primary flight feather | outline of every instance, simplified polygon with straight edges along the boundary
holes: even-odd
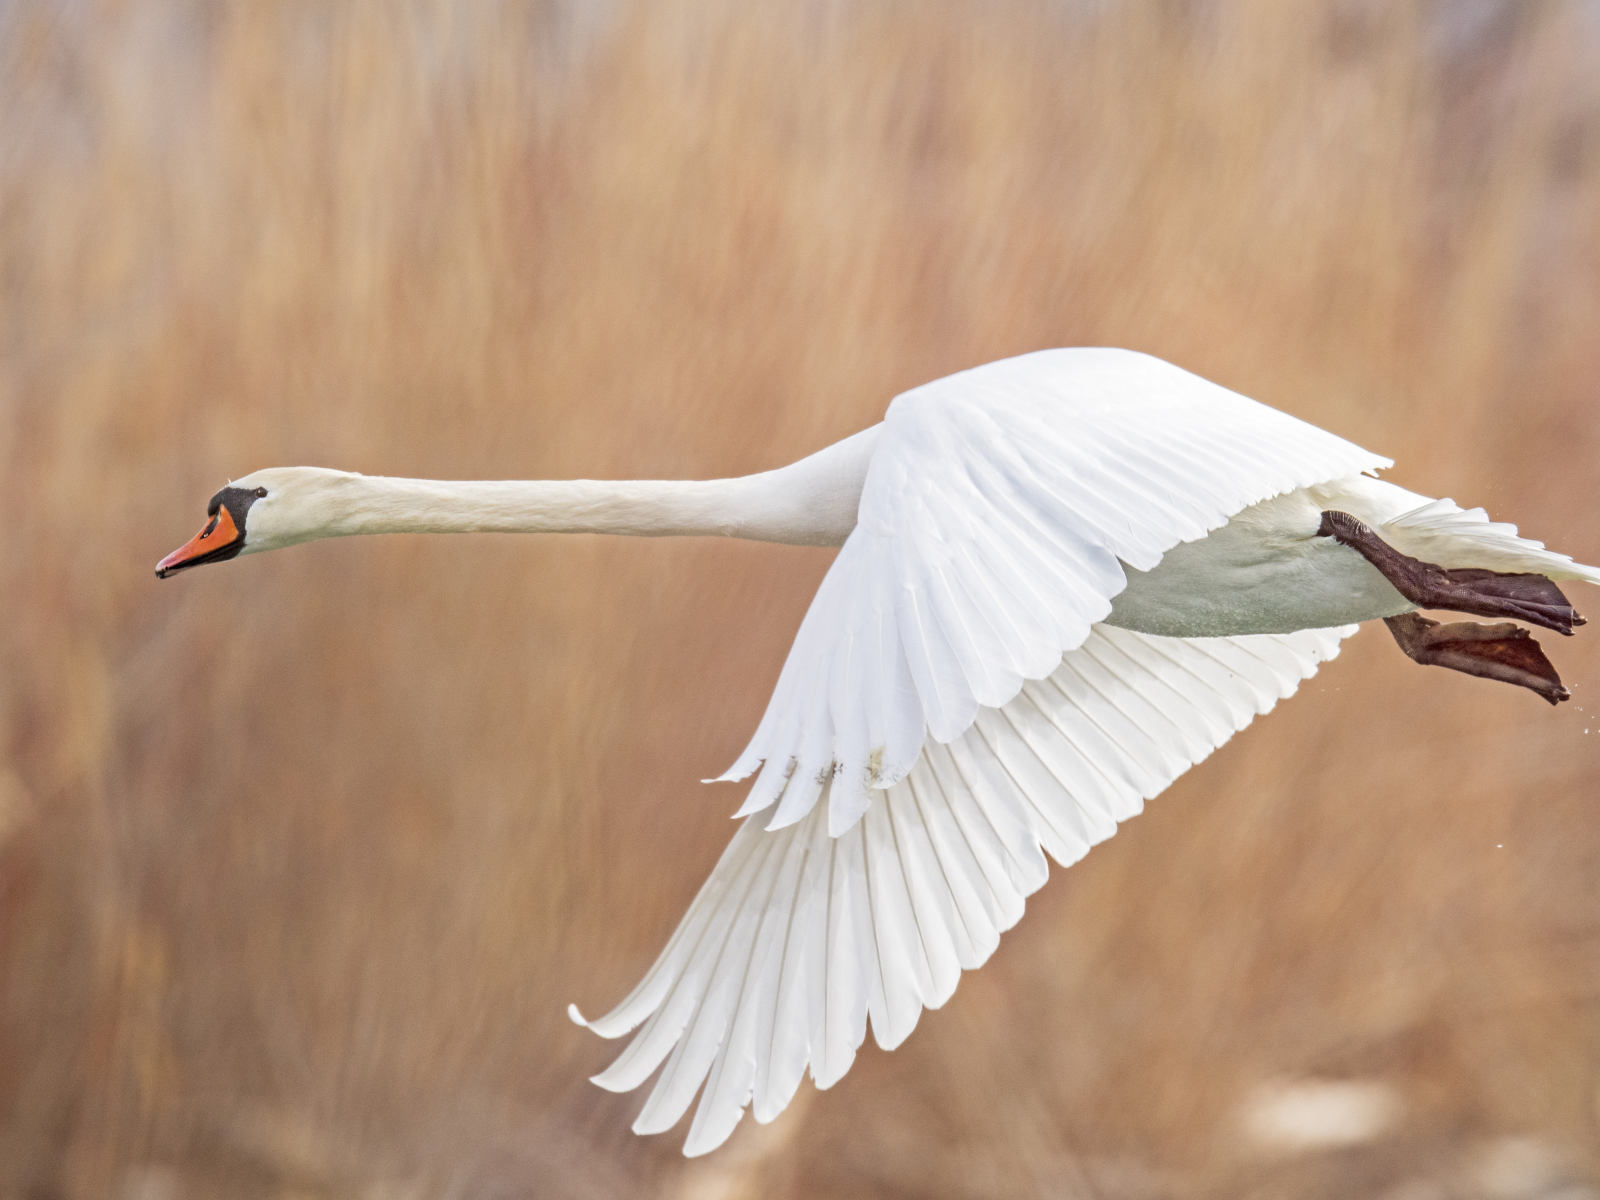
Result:
[[[670,1130],[700,1095],[684,1152],[701,1154],[723,1143],[749,1106],[765,1122],[787,1106],[807,1069],[822,1088],[846,1073],[871,1021],[878,1044],[891,1049],[954,991],[961,970],[981,966],[1047,875],[1046,854],[1067,867],[1180,775],[1310,677],[1362,620],[1383,618],[1412,659],[1530,688],[1554,705],[1568,693],[1521,621],[1566,634],[1582,621],[1552,580],[1600,581],[1599,573],[1447,500],[1432,500],[1369,477],[1390,460],[1144,354],[1108,349],[1062,349],[1023,355],[938,380],[896,397],[881,424],[782,470],[728,480],[443,482],[370,477],[310,467],[260,470],[217,493],[201,533],[158,565],[158,575],[320,537],[365,533],[490,531],[721,535],[841,548],[804,619],[754,738],[722,779],[754,777],[734,838],[650,972],[610,1014],[582,1023],[604,1036],[634,1038],[596,1083],[626,1091],[661,1073],[634,1127],[640,1134]],[[1441,608],[1512,621],[1438,624],[1417,609]]]

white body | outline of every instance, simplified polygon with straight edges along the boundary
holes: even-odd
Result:
[[[1298,630],[1335,627],[1398,614],[1415,608],[1362,555],[1330,538],[1317,536],[1323,510],[1351,511],[1364,496],[1363,484],[1407,494],[1390,486],[1357,476],[1325,489],[1301,489],[1247,508],[1200,540],[1175,546],[1151,572],[1129,571],[1129,586],[1113,599],[1108,625],[1169,637],[1209,637],[1290,633]]]
[[[701,1153],[723,1142],[749,1104],[766,1121],[785,1107],[806,1068],[823,1088],[847,1071],[870,1018],[879,1043],[892,1048],[953,991],[961,970],[981,965],[1047,874],[1045,853],[1066,866],[1330,658],[1357,623],[1412,607],[1359,553],[1316,533],[1324,510],[1349,512],[1402,552],[1429,562],[1600,582],[1600,574],[1447,500],[1433,501],[1369,477],[1389,461],[1150,357],[1117,350],[1057,350],[1011,359],[937,381],[895,399],[883,423],[779,471],[711,482],[443,482],[374,478],[307,467],[259,471],[235,485],[265,491],[248,511],[244,554],[327,536],[397,532],[561,532],[729,536],[841,548],[798,633],[764,718],[727,780],[758,774],[738,815],[747,818],[656,965],[628,998],[589,1027],[612,1038],[638,1028],[632,1043],[596,1082],[617,1090],[638,1086],[666,1061],[635,1130],[665,1131],[701,1096],[685,1152]]]

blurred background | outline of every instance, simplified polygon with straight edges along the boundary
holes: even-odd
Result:
[[[777,467],[875,422],[895,392],[967,366],[1044,346],[1105,343],[1146,350],[1395,457],[1394,482],[1476,505],[1591,563],[1600,543],[1600,8],[1591,2],[892,0],[790,4],[712,0],[363,3],[3,0],[0,21],[0,1187],[3,1200],[574,1197],[1553,1198],[1600,1196],[1600,711],[1600,634],[1545,640],[1575,699],[1553,711],[1530,693],[1411,664],[1378,628],[1040,894],[994,956],[892,1056],[868,1045],[846,1079],[700,1161],[627,1131],[644,1093],[611,1096],[585,1081],[617,1052],[563,1015],[609,1008],[647,967],[728,839],[742,788],[701,786],[743,748],[830,552],[706,541],[468,536],[325,542],[156,583],[152,564],[198,528],[206,499],[229,478],[278,463],[441,478],[714,477]]]

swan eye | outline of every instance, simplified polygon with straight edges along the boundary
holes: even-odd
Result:
[[[264,498],[268,493],[266,487],[259,487],[254,490],[253,494],[258,498]]]

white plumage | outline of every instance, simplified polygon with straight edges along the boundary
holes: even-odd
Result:
[[[770,1120],[790,1101],[806,1066],[824,1089],[848,1071],[870,1018],[879,1046],[891,1050],[953,993],[961,970],[981,966],[1048,874],[1043,851],[1068,867],[1189,768],[1315,673],[1357,626],[1216,638],[1161,637],[1103,625],[1132,568],[1150,573],[1179,542],[1198,542],[1247,507],[1330,482],[1307,512],[1342,505],[1404,534],[1393,542],[1454,562],[1465,548],[1474,565],[1568,574],[1574,565],[1475,513],[1358,477],[1391,461],[1156,359],[1119,350],[1050,350],[981,367],[914,389],[892,402],[866,475],[858,521],[808,611],[755,737],[723,781],[761,771],[738,815],[744,823],[645,981],[610,1014],[584,1024],[610,1038],[640,1027],[628,1049],[594,1082],[618,1092],[637,1087],[667,1058],[667,1064],[634,1128],[641,1134],[671,1129],[706,1082],[684,1151],[693,1156],[720,1146],[752,1100],[757,1120]],[[1376,612],[1358,607],[1349,620],[1390,614],[1411,607],[1355,554],[1322,542],[1313,548],[1385,589]]]
[[[722,779],[740,779],[765,763],[741,814],[757,812],[777,799],[774,829],[805,815],[824,779],[833,778],[829,832],[841,834],[865,811],[871,791],[902,779],[918,758],[925,732],[948,743],[970,726],[980,706],[1002,707],[1027,679],[1042,679],[1106,617],[1126,583],[1123,564],[1148,572],[1177,543],[1199,539],[1250,505],[1291,490],[1389,465],[1387,460],[1156,359],[1115,350],[1054,350],[976,368],[908,392],[892,402],[865,478],[858,521],[805,618],[765,716],[746,752]]]
[[[1149,356],[1107,348],[1042,351],[946,377],[895,398],[882,424],[777,472],[709,482],[446,482],[374,478],[308,467],[261,470],[217,494],[207,529],[160,564],[161,573],[326,536],[404,531],[572,531],[735,536],[842,548],[809,608],[754,738],[723,780],[755,776],[734,838],[654,966],[615,1010],[585,1025],[606,1037],[635,1036],[597,1083],[620,1092],[661,1073],[634,1127],[640,1134],[669,1130],[701,1095],[684,1151],[698,1155],[723,1143],[750,1105],[761,1122],[783,1111],[807,1070],[824,1089],[847,1072],[871,1022],[878,1044],[891,1049],[954,991],[961,971],[982,965],[1048,874],[1046,855],[1069,866],[1190,767],[1310,677],[1362,620],[1403,615],[1415,607],[1367,557],[1318,530],[1323,511],[1349,513],[1396,550],[1437,565],[1600,582],[1600,573],[1517,536],[1515,528],[1367,477],[1390,461]],[[210,544],[220,520],[237,541]]]
[[[1187,769],[1310,677],[1354,628],[1220,639],[1165,639],[1100,625],[1044,679],[1028,681],[1006,706],[979,709],[975,722],[946,745],[931,740],[914,766],[840,836],[830,836],[823,803],[775,832],[748,816],[654,967],[623,1004],[588,1027],[613,1038],[640,1026],[630,1046],[595,1082],[618,1092],[636,1087],[667,1057],[667,1066],[634,1127],[639,1134],[664,1131],[676,1123],[707,1081],[684,1151],[703,1154],[726,1139],[753,1098],[757,1120],[770,1120],[790,1101],[808,1064],[819,1087],[831,1086],[849,1069],[870,1018],[878,1044],[892,1050],[913,1030],[923,1007],[939,1007],[953,994],[961,971],[982,965],[1047,876],[1046,854],[1068,867]]]

